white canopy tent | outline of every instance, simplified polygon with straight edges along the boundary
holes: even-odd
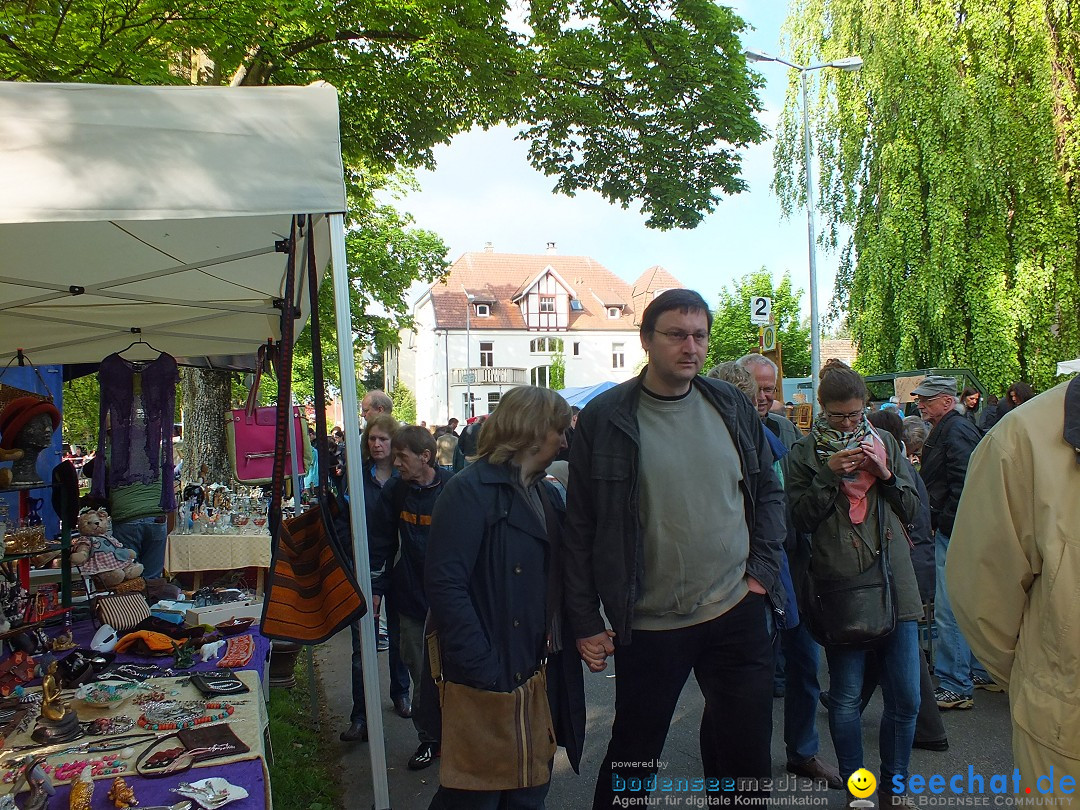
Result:
[[[1060,361],[1057,365],[1057,374],[1060,375],[1074,373],[1080,373],[1080,358],[1068,361]]]
[[[293,215],[312,215],[317,268],[332,261],[339,345],[352,345],[344,236],[345,200],[336,90],[330,85],[265,88],[107,86],[0,82],[0,368],[22,350],[36,364],[96,362],[140,339],[190,365],[241,366],[268,338],[280,338],[280,299],[284,296],[287,256],[278,243],[288,238]],[[377,667],[368,666],[365,675],[375,801],[377,808],[389,808]],[[360,490],[349,502],[356,560],[368,560],[363,501]],[[357,401],[353,352],[340,352],[343,402]],[[371,614],[361,622],[364,659],[377,661]],[[357,409],[345,408],[344,431],[349,443],[360,441]],[[308,313],[302,273],[296,277],[302,316],[297,333]],[[370,573],[364,564],[356,572],[364,593],[370,594]],[[297,245],[298,266],[306,258],[306,245]]]

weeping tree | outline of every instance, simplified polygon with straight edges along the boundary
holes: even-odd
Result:
[[[863,372],[877,372],[937,366],[967,366],[996,391],[1021,378],[1041,389],[1053,383],[1056,362],[1080,353],[1080,258],[1077,247],[1080,230],[1080,127],[1076,119],[1080,15],[1079,0],[794,0],[785,28],[786,52],[803,65],[858,55],[865,61],[857,75],[827,70],[812,73],[810,108],[824,245],[841,253],[833,313],[845,312]],[[794,73],[777,135],[775,186],[789,211],[803,204],[802,113]]]

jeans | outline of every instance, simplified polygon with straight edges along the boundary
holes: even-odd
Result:
[[[820,689],[817,675],[820,647],[811,636],[805,621],[791,629],[784,630],[780,633],[785,665],[784,669],[786,684],[784,699],[784,737],[788,763],[802,764],[818,754],[820,741],[816,726],[816,718]]]
[[[879,785],[888,786],[895,774],[907,778],[917,715],[920,707],[920,668],[923,663],[918,641],[917,621],[898,621],[894,632],[873,651],[830,647],[825,648],[830,673],[829,706],[829,723],[842,781],[864,766],[861,721],[861,698],[864,670],[868,657],[876,653],[880,666],[879,675],[883,694],[884,706],[879,735],[881,762]]]
[[[769,779],[771,774],[772,686],[773,664],[772,646],[766,626],[766,598],[750,592],[739,604],[714,620],[684,628],[664,631],[633,631],[631,644],[615,644],[615,714],[609,746],[597,778],[592,807],[608,810],[613,806],[613,763],[642,763],[642,767],[614,769],[614,775],[625,782],[629,778],[640,779],[642,784],[658,771],[655,763],[663,750],[672,717],[684,684],[692,671],[706,700],[699,735],[704,777]],[[751,785],[733,795],[766,796],[768,792]],[[645,797],[647,789],[634,792],[623,790],[618,793],[619,798]]]
[[[142,576],[147,579],[155,579],[163,576],[168,532],[167,524],[162,516],[144,516],[113,525],[113,534],[123,546],[136,552],[137,560],[145,567]]]
[[[366,721],[366,711],[360,631],[358,621],[349,625],[352,645],[352,690],[353,706],[350,718],[351,723],[358,720]],[[396,632],[389,636],[388,662],[390,675],[390,697],[392,701],[400,697],[408,697],[410,693],[410,673],[400,657],[398,637]],[[385,598],[382,604],[386,605]]]
[[[945,578],[945,564],[950,538],[938,531],[936,535],[935,552],[936,574],[935,621],[937,636],[934,665],[940,686],[961,696],[970,697],[973,693],[972,676],[976,674],[988,679],[988,674],[975,658],[956,621],[948,596]]]

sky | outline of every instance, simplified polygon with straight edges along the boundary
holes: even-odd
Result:
[[[467,251],[481,251],[489,241],[497,252],[544,253],[547,242],[555,242],[560,255],[587,255],[630,282],[650,266],[661,265],[713,303],[723,287],[763,266],[777,279],[789,270],[795,289],[808,291],[808,243],[805,212],[801,209],[784,221],[778,199],[771,189],[773,138],[787,83],[787,68],[777,63],[758,63],[756,67],[768,84],[759,91],[764,108],[759,118],[770,134],[766,141],[744,152],[742,175],[749,189],[722,202],[696,229],[661,232],[649,229],[635,205],[625,210],[588,191],[571,198],[551,192],[556,181],[532,169],[527,160],[527,143],[514,140],[514,131],[506,127],[462,134],[435,150],[436,170],[416,173],[420,188],[398,204],[414,215],[417,226],[437,232],[448,245],[451,262]],[[780,30],[788,5],[780,0],[728,0],[751,28],[742,35],[745,48],[779,55]],[[817,249],[819,308],[826,313],[832,294],[837,257]],[[808,314],[808,296],[803,296],[803,312]]]

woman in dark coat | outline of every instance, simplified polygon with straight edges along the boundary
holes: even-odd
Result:
[[[580,663],[570,637],[563,632],[558,544],[564,507],[554,487],[544,481],[545,470],[565,444],[564,435],[570,421],[570,408],[563,399],[549,389],[521,386],[506,393],[480,433],[476,460],[450,480],[434,509],[425,565],[425,586],[433,624],[438,633],[444,679],[477,689],[510,692],[525,683],[547,658],[551,708],[557,734],[576,770],[584,733],[584,697]],[[514,790],[467,791],[441,787],[432,801],[431,808],[543,808],[548,788],[548,784]],[[567,639],[572,644],[566,657],[560,654]]]

